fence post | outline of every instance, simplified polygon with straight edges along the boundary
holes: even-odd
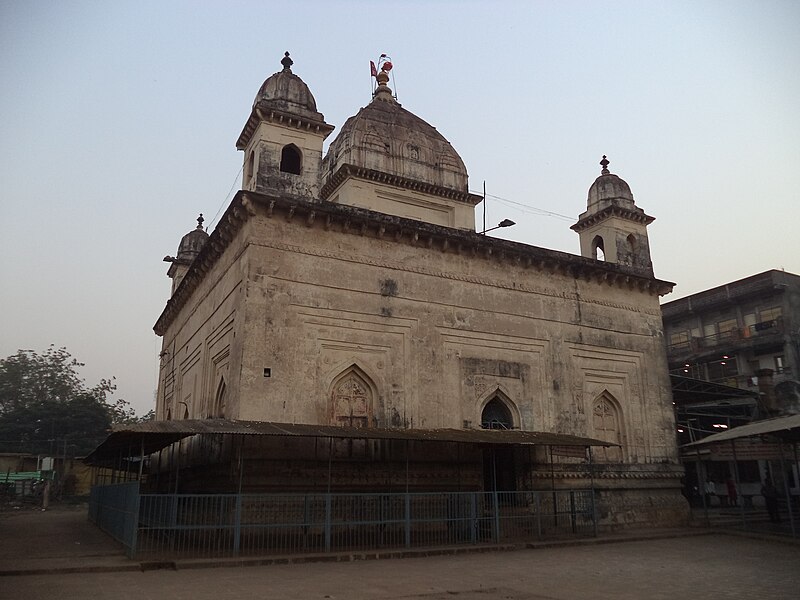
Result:
[[[500,542],[500,519],[499,502],[498,493],[495,485],[492,496],[493,496],[494,525],[494,534],[495,542],[498,543]]]
[[[478,492],[471,492],[470,495],[470,512],[471,534],[471,542],[476,544],[479,524],[477,518],[477,496]]]
[[[407,548],[411,546],[411,510],[410,495],[406,490],[405,497],[405,505],[404,516],[405,522],[404,526],[405,532],[405,545]]]
[[[541,495],[537,492],[533,492],[534,496],[534,502],[537,519],[537,535],[540,540],[542,536],[541,509]]]
[[[134,558],[136,554],[138,537],[138,530],[140,503],[140,485],[138,481],[132,488],[133,492],[132,493],[133,500],[131,510],[132,510],[131,521],[132,532],[130,538],[130,547],[129,558]]]
[[[326,553],[331,551],[331,535],[332,505],[331,507],[332,497],[330,493],[325,493],[325,520],[324,527],[325,549]]]
[[[572,532],[576,533],[577,531],[576,510],[575,505],[575,494],[574,490],[570,490],[570,515],[572,528]]]
[[[242,509],[242,494],[237,492],[236,497],[234,519],[234,527],[233,550],[234,555],[239,555],[241,543],[241,531]]]

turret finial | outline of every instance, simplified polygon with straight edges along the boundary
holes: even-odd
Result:
[[[286,50],[284,58],[280,61],[284,68],[283,71],[291,71],[291,66],[293,65],[293,61],[290,57],[290,53]]]
[[[198,226],[195,228],[202,231],[203,229],[203,225],[204,219],[202,213],[200,213],[198,218],[197,219]]]
[[[601,175],[606,175],[610,174],[610,173],[607,167],[610,163],[611,162],[607,159],[606,155],[603,155],[602,159],[599,164],[602,166]]]

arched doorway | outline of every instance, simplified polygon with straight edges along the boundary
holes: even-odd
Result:
[[[517,484],[514,445],[494,445],[484,450],[483,456],[484,491],[510,492],[516,491]],[[485,404],[481,414],[481,427],[485,429],[499,429],[504,430],[513,429],[514,425],[512,413],[509,407],[499,395],[496,395]],[[500,501],[506,503],[511,501],[512,496],[501,494]]]

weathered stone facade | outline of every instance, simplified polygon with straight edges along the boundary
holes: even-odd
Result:
[[[623,214],[599,214],[586,226],[586,212],[577,225],[589,244],[581,257],[480,235],[474,232],[474,197],[467,193],[466,170],[446,140],[420,126],[411,140],[388,139],[383,162],[377,154],[364,165],[345,140],[334,141],[324,163],[301,143],[302,172],[289,173],[277,166],[286,133],[296,128],[321,142],[330,129],[316,112],[317,131],[303,110],[291,125],[288,115],[280,124],[263,103],[246,128],[259,133],[239,144],[248,153],[260,134],[260,165],[236,197],[170,299],[154,330],[163,337],[157,409],[158,419],[225,417],[231,419],[398,428],[478,428],[495,419],[507,427],[575,434],[619,443],[594,455],[603,466],[597,478],[607,525],[647,521],[674,525],[684,513],[659,299],[672,285],[653,278],[642,211],[630,203]],[[510,454],[518,478],[536,486],[567,485],[587,476],[571,467],[569,458],[554,461],[539,450],[529,456]],[[480,455],[442,462],[429,479],[445,487],[458,462],[459,480],[480,487]],[[615,235],[638,236],[628,255],[606,253],[606,262],[591,258],[591,241],[600,225]],[[384,119],[412,125],[381,79],[374,99]],[[449,175],[435,169],[442,155],[448,155]],[[384,126],[402,138],[406,129]],[[296,85],[292,97],[308,98]],[[411,198],[417,212],[405,214]]]

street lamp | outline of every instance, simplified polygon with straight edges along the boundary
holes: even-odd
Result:
[[[515,222],[509,219],[505,219],[496,226],[482,231],[478,234],[484,234],[488,232],[499,228],[503,228],[512,226],[516,224]]]

